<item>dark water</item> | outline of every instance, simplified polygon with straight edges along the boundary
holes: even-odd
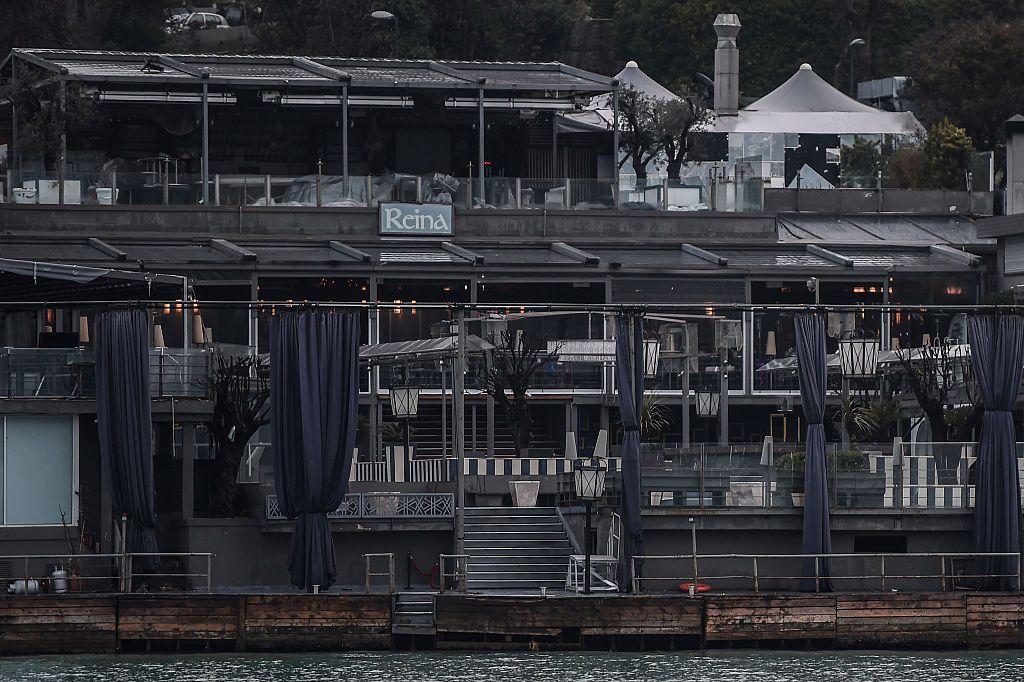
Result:
[[[638,682],[737,680],[756,682],[782,682],[816,680],[831,682],[918,680],[944,682],[995,680],[1024,680],[1024,655],[1015,652],[955,653],[897,653],[891,652],[811,653],[736,651],[724,653],[458,653],[371,653],[275,655],[117,656],[59,656],[0,659],[0,680],[157,682],[244,681],[397,680],[401,682],[527,680],[531,682],[565,681]]]

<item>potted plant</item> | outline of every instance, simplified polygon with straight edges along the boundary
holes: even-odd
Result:
[[[784,493],[788,489],[793,507],[803,507],[805,499],[804,480],[805,456],[804,452],[794,452],[781,455],[775,460],[776,476],[776,493]]]

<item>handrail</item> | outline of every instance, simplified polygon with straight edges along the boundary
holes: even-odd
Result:
[[[441,593],[446,592],[446,578],[451,577],[455,582],[456,590],[464,593],[468,592],[468,563],[469,555],[463,554],[442,554],[439,555],[439,589]],[[454,568],[451,573],[446,571],[446,559],[454,559]]]
[[[880,589],[886,590],[886,579],[940,579],[940,591],[946,591],[947,582],[952,586],[955,578],[1009,578],[1014,580],[1018,591],[1022,589],[1022,554],[1010,552],[923,552],[919,553],[830,553],[808,554],[730,554],[638,555],[630,558],[633,578],[632,586],[635,593],[642,592],[643,581],[660,581],[679,582],[690,579],[695,586],[699,581],[750,579],[755,593],[760,592],[761,580],[768,578],[776,580],[811,580],[811,575],[765,575],[759,569],[759,560],[813,560],[815,592],[820,592],[822,580],[838,581],[849,580],[878,580]],[[993,558],[1012,559],[1016,570],[1011,573],[967,574],[951,575],[949,563],[955,559]],[[879,572],[861,575],[822,575],[821,562],[834,559],[879,559]],[[693,575],[662,577],[640,577],[637,563],[665,560],[684,561],[693,566]],[[704,575],[699,568],[699,561],[718,559],[751,560],[752,574]],[[892,560],[913,559],[940,559],[940,573],[914,573],[900,574],[886,571],[886,559]]]
[[[371,593],[371,579],[377,577],[384,577],[388,578],[388,593],[392,595],[395,591],[395,565],[393,553],[364,553],[363,557],[365,561],[365,589],[366,593]],[[387,560],[387,571],[372,571],[371,560],[383,558]]]
[[[205,552],[136,552],[130,553],[34,554],[0,555],[0,561],[23,562],[22,577],[13,579],[16,592],[20,588],[22,594],[31,593],[31,583],[40,579],[49,579],[53,576],[44,573],[35,577],[29,567],[31,561],[51,561],[58,560],[70,567],[76,563],[98,559],[112,561],[117,569],[117,575],[76,575],[68,577],[80,581],[118,581],[118,590],[97,590],[101,592],[115,591],[122,592],[130,592],[135,578],[157,577],[164,578],[205,578],[205,593],[212,593],[212,559],[216,554]],[[133,570],[135,559],[152,557],[173,559],[180,558],[204,558],[206,565],[205,572],[190,572],[187,567],[181,572],[137,572]]]

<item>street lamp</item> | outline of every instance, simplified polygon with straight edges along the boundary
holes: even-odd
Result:
[[[411,458],[411,446],[410,421],[418,414],[418,405],[420,392],[419,388],[409,385],[406,374],[406,383],[402,386],[392,386],[390,390],[390,403],[393,416],[404,424],[404,438],[405,444],[404,459],[407,463]]]
[[[652,377],[657,375],[658,366],[660,354],[660,341],[657,337],[645,339],[643,343],[644,347],[644,373],[645,377]]]
[[[592,544],[592,504],[603,496],[607,469],[607,462],[605,458],[595,456],[588,459],[577,459],[574,463],[574,483],[576,495],[584,502],[586,512],[585,535],[585,570],[584,594],[591,594],[591,566]]]
[[[853,99],[857,99],[855,89],[855,53],[853,50],[865,48],[867,45],[866,41],[860,38],[855,38],[846,45],[842,54],[834,67],[834,82],[838,88],[839,69],[843,58],[849,56],[849,79],[850,95]]]
[[[714,391],[701,390],[695,393],[695,398],[696,408],[698,416],[706,418],[715,418],[719,413],[721,393]]]
[[[377,10],[370,13],[371,18],[381,21],[389,22],[393,22],[394,26],[393,31],[393,43],[392,47],[394,54],[393,56],[398,56],[399,32],[399,28],[398,17],[391,12],[384,10]]]
[[[850,379],[865,379],[875,377],[878,366],[879,343],[874,339],[863,337],[857,337],[851,331],[839,339],[838,347],[842,380],[843,409],[841,413],[843,447],[849,447],[849,435],[846,422],[845,409],[849,402],[850,386]]]

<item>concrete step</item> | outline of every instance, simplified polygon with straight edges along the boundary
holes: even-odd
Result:
[[[557,513],[553,507],[467,507],[465,510],[466,516],[512,515],[519,516],[553,516],[557,517]]]
[[[506,556],[518,557],[523,556],[556,556],[566,558],[573,553],[572,548],[566,543],[553,543],[544,545],[530,544],[525,547],[497,546],[489,547],[474,547],[470,553],[470,557],[489,556],[493,557]]]
[[[465,524],[465,534],[497,533],[522,533],[531,532],[560,533],[564,534],[564,530],[562,524],[557,522],[553,523],[497,523]]]

